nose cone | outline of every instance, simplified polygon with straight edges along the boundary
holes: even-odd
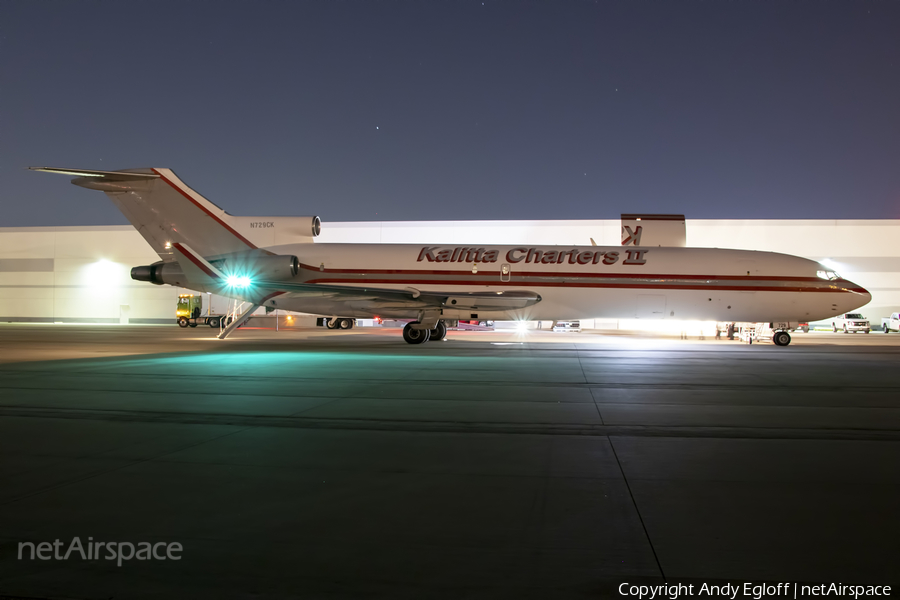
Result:
[[[861,286],[850,281],[845,280],[845,289],[852,293],[848,295],[847,301],[853,305],[845,309],[845,312],[857,309],[864,306],[870,302],[872,298],[872,296],[870,292]]]

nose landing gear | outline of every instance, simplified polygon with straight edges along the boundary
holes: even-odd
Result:
[[[773,336],[773,341],[775,345],[782,346],[788,346],[791,341],[791,337],[788,332],[782,331],[778,331]]]

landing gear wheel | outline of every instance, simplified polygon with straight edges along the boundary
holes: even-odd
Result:
[[[208,322],[209,326],[213,328],[218,328],[219,326],[219,319],[217,318],[212,318],[208,320]]]
[[[428,341],[430,338],[430,330],[424,329],[413,329],[413,325],[419,324],[417,322],[411,322],[406,325],[403,330],[403,337],[406,342],[412,344],[421,344]]]
[[[338,322],[337,327],[343,330],[350,330],[353,326],[353,319],[340,319]]]
[[[325,321],[325,325],[327,329],[331,329],[332,330],[338,328],[338,323],[340,322],[336,319],[326,319]]]
[[[438,321],[438,322],[435,328],[429,331],[429,341],[439,341],[445,338],[447,331],[447,327],[443,321]]]
[[[791,341],[791,336],[786,332],[780,331],[782,332],[776,332],[773,337],[773,341],[776,345],[781,346],[788,346]]]
[[[180,327],[185,328],[189,325],[189,323],[188,319],[184,317],[179,317],[181,318],[178,318],[177,322]]]

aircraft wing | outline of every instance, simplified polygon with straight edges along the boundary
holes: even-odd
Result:
[[[413,308],[417,309],[440,308],[471,310],[513,310],[528,307],[541,301],[541,296],[534,292],[519,290],[491,292],[422,291],[414,289],[393,289],[315,284],[272,282],[259,281],[258,285],[262,288],[281,291],[296,297],[304,297],[327,299],[332,302],[344,303],[351,307],[372,309],[397,308]]]

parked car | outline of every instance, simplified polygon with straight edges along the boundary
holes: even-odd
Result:
[[[900,331],[900,313],[895,312],[888,318],[882,318],[882,329],[884,333],[888,333],[892,331]]]
[[[581,330],[580,321],[557,321],[552,328],[552,331],[557,332],[580,332]]]
[[[868,320],[859,313],[848,313],[836,318],[832,320],[833,331],[837,333],[840,329],[845,333],[850,333],[863,332],[867,334],[870,332],[871,328]]]

